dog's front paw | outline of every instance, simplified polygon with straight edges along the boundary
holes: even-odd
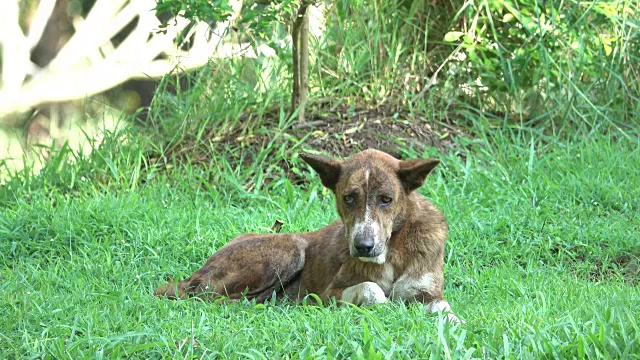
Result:
[[[344,289],[342,296],[342,300],[348,302],[355,304],[364,306],[383,303],[387,301],[384,291],[376,283],[370,282],[364,282]]]
[[[450,304],[445,300],[439,300],[433,302],[428,305],[427,310],[432,313],[440,313],[444,316],[444,320],[451,323],[460,326],[466,323],[463,319],[462,321],[452,312]]]

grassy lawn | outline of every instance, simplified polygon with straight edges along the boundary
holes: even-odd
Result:
[[[224,191],[198,183],[199,169],[186,165],[172,175],[161,175],[133,189],[127,181],[112,181],[106,188],[84,173],[87,164],[64,168],[76,178],[72,192],[57,185],[46,175],[5,188],[0,210],[0,353],[2,358],[202,358],[432,358],[638,358],[640,353],[640,275],[637,268],[640,251],[640,149],[636,138],[597,134],[574,139],[546,138],[505,131],[473,141],[465,158],[442,154],[443,163],[421,190],[445,212],[451,228],[445,257],[446,295],[458,316],[467,321],[461,328],[450,326],[417,307],[392,304],[368,308],[241,303],[228,306],[192,300],[174,302],[152,297],[152,292],[168,274],[182,279],[200,266],[209,255],[233,237],[247,231],[268,231],[275,219],[285,220],[284,232],[318,229],[336,218],[332,195],[323,189],[316,177],[310,186],[294,186],[282,179],[259,191]],[[236,175],[230,171],[219,176],[233,183]],[[117,169],[131,178],[134,167]],[[408,151],[409,156],[429,156]]]
[[[91,142],[93,153],[81,155],[62,145],[39,175],[26,171],[0,182],[0,359],[163,358],[277,359],[564,358],[640,359],[640,100],[638,1],[586,2],[441,1],[339,1],[327,20],[326,39],[312,44],[306,124],[289,119],[291,57],[287,49],[273,59],[217,59],[204,68],[181,77],[168,76],[161,80],[144,119],[122,137],[107,133],[105,143]],[[226,306],[197,300],[169,301],[151,295],[168,275],[180,280],[188,276],[227,241],[244,232],[268,232],[276,219],[284,221],[283,232],[316,230],[337,218],[333,197],[297,155],[301,149],[350,151],[363,136],[401,143],[404,157],[438,157],[443,161],[420,191],[437,205],[448,218],[450,232],[445,255],[445,296],[465,325],[454,327],[416,306],[393,303],[367,308],[242,302]],[[418,154],[414,141],[436,146]],[[5,159],[0,159],[0,175],[4,175]],[[332,139],[334,147],[321,144]]]

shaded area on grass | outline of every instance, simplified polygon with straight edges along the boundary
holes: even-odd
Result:
[[[315,104],[306,113],[306,121],[301,123],[283,119],[282,112],[277,110],[265,111],[257,116],[249,111],[241,114],[235,126],[228,126],[221,130],[218,122],[199,122],[205,126],[193,127],[193,131],[184,131],[182,138],[160,145],[165,151],[148,154],[150,163],[157,164],[166,170],[165,164],[182,163],[206,168],[222,156],[232,171],[251,171],[247,179],[255,178],[258,172],[265,174],[258,185],[253,181],[244,185],[245,189],[255,190],[286,177],[295,184],[307,183],[310,173],[303,174],[303,168],[298,167],[295,161],[299,152],[307,151],[339,158],[345,158],[358,151],[370,148],[383,151],[401,159],[418,154],[434,156],[438,154],[453,153],[465,158],[467,150],[457,139],[471,136],[466,130],[449,120],[427,119],[425,114],[413,113],[405,109],[392,109],[387,107],[354,109],[346,105]]]
[[[578,277],[594,282],[598,282],[616,280],[622,279],[632,285],[640,285],[640,270],[639,266],[640,256],[640,248],[632,248],[621,250],[609,257],[606,250],[609,246],[605,243],[600,244],[600,248],[598,249],[582,245],[568,245],[561,243],[556,243],[552,251],[552,255],[567,257],[566,261],[571,272]]]

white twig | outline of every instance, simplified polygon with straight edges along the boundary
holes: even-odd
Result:
[[[193,22],[178,15],[160,32],[161,23],[154,12],[155,0],[97,0],[85,19],[74,19],[75,33],[45,68],[40,69],[30,61],[30,54],[42,37],[46,25],[52,15],[56,0],[41,0],[26,37],[19,25],[19,0],[0,0],[0,44],[2,48],[2,76],[0,84],[0,119],[12,113],[20,113],[42,104],[79,99],[102,92],[133,78],[159,77],[173,71],[183,71],[196,68],[206,64],[210,57],[256,57],[260,54],[269,56],[275,53],[267,46],[258,47],[258,54],[247,44],[223,44],[224,36],[235,22],[243,2],[239,0],[232,3],[233,14],[213,30],[205,23],[197,23],[187,34],[183,34]],[[137,20],[136,26],[117,47],[110,40],[133,20]],[[193,40],[189,50],[182,50],[176,41],[184,35],[183,41]]]
[[[26,38],[20,27],[18,22],[19,12],[19,0],[3,0],[0,4],[0,39],[2,46],[2,84],[0,88],[0,97],[4,97],[4,90],[15,93],[19,92],[20,86],[24,80],[30,66],[29,51],[27,47]]]
[[[27,42],[29,50],[33,50],[37,46],[38,42],[42,36],[45,28],[51,16],[55,6],[57,0],[41,0],[38,6],[32,21],[32,24],[29,30],[27,38]]]

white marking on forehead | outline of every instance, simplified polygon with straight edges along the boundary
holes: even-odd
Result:
[[[353,254],[354,250],[354,240],[357,235],[369,229],[374,240],[374,247],[385,246],[385,248],[381,254],[375,257],[365,258],[360,258],[362,261],[382,264],[386,262],[386,244],[379,244],[381,234],[380,229],[380,225],[374,220],[370,205],[368,195],[369,187],[370,167],[365,170],[365,176],[366,188],[364,196],[365,196],[365,211],[361,219],[356,219],[352,229],[349,233],[350,241],[350,249]]]
[[[370,170],[368,167],[365,172],[365,178],[367,192],[369,189],[369,180]]]

